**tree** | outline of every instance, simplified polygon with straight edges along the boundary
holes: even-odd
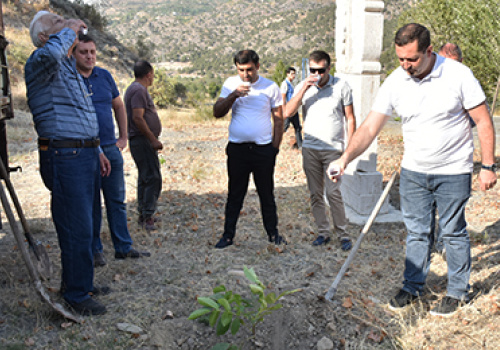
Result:
[[[280,85],[286,77],[286,70],[287,68],[281,59],[280,59],[276,65],[274,72],[271,78],[271,80],[275,81],[278,85]]]
[[[398,27],[411,22],[420,23],[430,29],[432,43],[436,52],[443,43],[450,42],[460,45],[464,55],[464,64],[468,66],[480,82],[490,102],[492,98],[500,72],[500,19],[500,7],[497,0],[422,0],[401,15],[398,21]]]

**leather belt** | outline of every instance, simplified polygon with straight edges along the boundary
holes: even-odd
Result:
[[[38,138],[38,144],[40,148],[44,147],[45,148],[49,147],[56,148],[95,148],[100,145],[100,141],[98,138],[85,140],[76,139],[60,140],[48,139],[42,138]]]

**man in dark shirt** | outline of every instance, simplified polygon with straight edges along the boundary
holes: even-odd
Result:
[[[154,70],[149,62],[142,60],[135,63],[134,68],[135,81],[129,86],[125,94],[125,103],[128,120],[128,124],[129,146],[138,170],[137,196],[139,216],[139,223],[144,225],[147,231],[156,230],[154,215],[162,185],[162,181],[158,153],[164,146],[158,139],[161,132],[161,124],[153,101],[146,88],[152,85],[154,78]]]

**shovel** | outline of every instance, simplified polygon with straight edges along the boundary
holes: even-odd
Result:
[[[23,228],[25,237],[36,259],[36,266],[40,277],[44,280],[49,279],[52,273],[52,266],[46,249],[40,241],[36,241],[30,233],[29,227],[23,212],[21,206],[3,162],[0,160],[0,178],[4,179],[6,185],[17,212]],[[4,208],[7,212],[8,208],[11,211],[8,201],[4,203]]]
[[[364,237],[369,230],[381,208],[388,194],[390,189],[394,183],[397,172],[395,171],[392,175],[381,196],[377,202],[368,220],[364,226],[361,233],[356,242],[349,255],[341,268],[336,277],[325,296],[325,300],[332,301],[335,294],[338,286],[342,278],[347,270],[355,255]]]

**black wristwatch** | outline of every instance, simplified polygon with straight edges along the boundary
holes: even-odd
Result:
[[[481,168],[484,169],[495,172],[497,172],[497,164],[493,163],[495,164],[489,165],[487,165],[481,164]]]

